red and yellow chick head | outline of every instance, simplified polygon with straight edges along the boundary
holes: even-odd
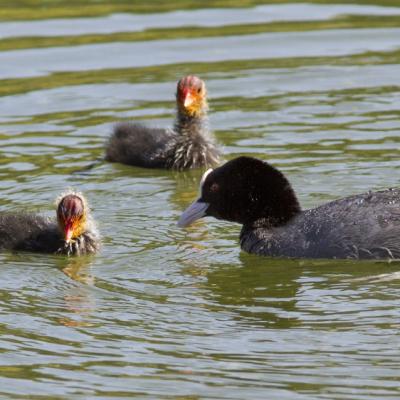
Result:
[[[57,207],[57,217],[59,226],[64,235],[65,242],[69,243],[83,233],[85,229],[86,219],[86,203],[83,197],[76,193],[71,193],[63,196],[59,201]]]
[[[179,80],[177,86],[177,95],[176,93],[178,107],[181,111],[190,116],[200,116],[208,110],[207,102],[206,98],[207,94],[205,84],[201,79],[193,75],[189,75]]]

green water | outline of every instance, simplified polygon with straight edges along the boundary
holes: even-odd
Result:
[[[242,253],[238,245],[239,226],[210,219],[182,231],[175,226],[178,216],[196,194],[201,171],[182,173],[148,170],[104,163],[84,174],[75,172],[103,154],[103,145],[116,120],[139,120],[155,126],[172,126],[176,80],[186,74],[197,74],[206,81],[210,98],[210,122],[227,160],[242,154],[260,157],[280,167],[290,178],[305,209],[348,194],[400,185],[400,1],[315,1],[310,3],[275,1],[263,4],[257,1],[95,1],[33,1],[0,2],[0,210],[30,210],[52,215],[54,198],[68,186],[85,191],[104,238],[103,252],[95,257],[71,258],[41,255],[2,253],[0,273],[0,397],[7,399],[101,399],[130,398],[209,399],[400,399],[400,264],[264,259]]]

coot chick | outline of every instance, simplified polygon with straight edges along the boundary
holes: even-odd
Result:
[[[68,255],[80,255],[94,253],[98,251],[100,247],[100,237],[93,219],[90,214],[90,210],[86,200],[82,194],[71,191],[60,196],[56,201],[57,211],[56,210],[57,218],[53,219],[39,215],[24,213],[10,213],[6,212],[0,213],[0,249],[21,250],[36,252],[65,254]]]
[[[302,258],[373,259],[400,259],[400,189],[392,189],[355,195],[327,203],[316,208],[302,211],[294,191],[285,176],[277,169],[265,162],[249,157],[239,157],[214,170],[207,171],[203,176],[200,188],[200,197],[185,210],[177,225],[184,227],[204,216],[212,216],[216,218],[239,223],[243,225],[240,236],[242,250],[259,255]]]
[[[163,168],[179,170],[184,170],[192,168],[213,166],[219,162],[220,153],[209,130],[207,114],[208,106],[206,97],[207,93],[204,82],[196,76],[187,76],[178,81],[176,94],[177,112],[175,124],[173,129],[161,129],[147,127],[137,123],[127,122],[117,124],[106,146],[106,152],[105,159],[108,161],[149,168]]]

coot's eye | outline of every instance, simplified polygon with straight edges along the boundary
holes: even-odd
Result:
[[[218,191],[219,189],[219,185],[217,183],[213,183],[210,187],[210,191],[214,193]]]

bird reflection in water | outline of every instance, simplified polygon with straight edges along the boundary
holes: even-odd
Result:
[[[57,259],[57,267],[67,276],[78,283],[80,285],[69,285],[66,289],[63,297],[65,302],[65,310],[67,311],[59,321],[62,325],[74,327],[91,326],[95,325],[90,320],[92,314],[96,308],[96,301],[93,295],[91,287],[94,286],[95,280],[91,272],[90,268],[92,264],[92,257],[88,256]]]

